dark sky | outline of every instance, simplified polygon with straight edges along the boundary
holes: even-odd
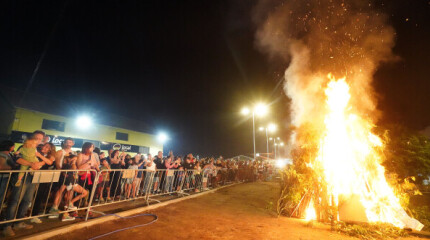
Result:
[[[254,42],[255,27],[251,19],[251,13],[256,1],[173,1],[68,1],[55,0],[51,1],[3,1],[0,8],[1,20],[0,82],[22,90],[26,88],[37,63],[47,44],[46,54],[30,87],[30,91],[71,102],[84,112],[96,113],[99,119],[107,112],[141,120],[150,125],[154,133],[164,129],[172,138],[165,148],[182,154],[189,152],[202,155],[219,155],[230,156],[252,153],[252,123],[238,114],[241,107],[261,100],[272,104],[270,120],[257,120],[257,127],[269,121],[277,122],[281,129],[278,135],[287,140],[288,126],[288,100],[282,93],[282,85],[278,84],[288,63],[270,63],[265,56],[256,49]],[[383,112],[382,122],[398,122],[419,131],[430,124],[430,80],[428,75],[430,59],[430,20],[429,1],[421,0],[384,1],[383,9],[390,14],[390,20],[397,31],[395,53],[401,57],[400,61],[382,66],[375,76],[375,87],[380,97],[379,109]],[[264,136],[258,132],[257,152],[265,150]]]

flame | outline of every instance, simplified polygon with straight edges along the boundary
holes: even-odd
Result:
[[[336,205],[340,195],[347,196],[357,195],[365,210],[366,215],[369,222],[382,222],[389,223],[401,228],[405,227],[405,213],[393,191],[386,181],[384,173],[385,169],[380,164],[381,158],[380,154],[383,144],[380,138],[371,132],[373,125],[370,120],[359,116],[350,102],[350,90],[345,78],[336,80],[331,74],[328,74],[329,82],[325,90],[327,111],[324,120],[324,133],[320,139],[319,153],[315,160],[321,171],[327,184],[328,194],[333,197]],[[316,217],[313,203],[311,203],[306,211],[306,219]],[[311,167],[318,171],[316,167]]]
[[[306,208],[305,213],[305,220],[308,221],[314,220],[318,219],[316,217],[316,210],[315,210],[313,201],[311,200],[308,207]]]

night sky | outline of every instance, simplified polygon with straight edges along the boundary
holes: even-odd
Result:
[[[288,62],[270,62],[255,46],[255,26],[252,20],[252,11],[257,1],[160,1],[4,1],[1,6],[0,84],[24,90],[28,86],[30,91],[66,101],[81,111],[96,114],[96,118],[103,118],[103,113],[107,112],[143,121],[151,127],[153,133],[163,130],[170,134],[171,139],[164,149],[180,154],[191,152],[201,156],[216,155],[232,156],[252,153],[252,122],[239,114],[241,107],[261,100],[271,104],[271,116],[263,120],[257,120],[257,127],[270,121],[277,123],[281,128],[277,135],[287,141],[289,128],[288,98],[283,94],[281,79]],[[390,16],[390,22],[397,32],[394,53],[401,57],[398,61],[382,65],[375,75],[374,86],[378,94],[379,102],[378,107],[383,116],[380,123],[400,123],[418,131],[430,125],[430,81],[429,77],[430,51],[430,2],[426,0],[377,1],[377,5]],[[265,151],[265,139],[261,133],[257,133],[257,152]],[[45,48],[46,54],[31,85],[29,80]]]

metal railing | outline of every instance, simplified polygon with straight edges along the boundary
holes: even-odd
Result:
[[[6,218],[0,220],[0,224],[10,224],[14,222],[40,217],[58,218],[62,214],[80,211],[86,211],[85,219],[86,221],[92,208],[139,199],[143,199],[148,206],[151,201],[160,201],[154,198],[176,194],[180,196],[188,195],[192,192],[204,191],[216,186],[217,170],[206,169],[200,170],[162,170],[150,171],[143,169],[109,169],[98,172],[94,170],[28,170],[0,171],[0,214]],[[16,184],[20,178],[20,183]]]
[[[88,210],[90,205],[88,204],[89,194],[94,191],[94,185],[93,178],[99,174],[94,170],[37,170],[39,171],[28,170],[24,171],[20,170],[15,170],[11,171],[0,171],[0,190],[1,202],[0,215],[6,216],[0,223],[1,224],[25,220],[37,217],[54,216],[58,216],[62,213],[80,210]],[[60,204],[65,206],[63,212],[59,208]],[[30,214],[26,216],[29,209]],[[7,194],[9,196],[6,202]]]

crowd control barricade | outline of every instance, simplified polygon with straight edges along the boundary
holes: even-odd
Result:
[[[90,193],[94,191],[95,186],[94,181],[99,174],[94,170],[72,170],[22,170],[0,171],[0,200],[1,202],[0,215],[4,216],[4,220],[0,221],[0,224],[9,223],[25,220],[38,217],[47,217],[45,216],[57,217],[61,214],[67,212],[83,210],[89,210]]]
[[[182,185],[185,178],[185,174],[183,170],[169,169],[161,169],[155,171],[152,183],[148,193],[149,197],[154,196],[158,196],[176,193],[182,190]],[[148,201],[159,201],[152,198],[148,198]]]
[[[181,170],[165,169],[153,171],[142,169],[105,169],[99,172],[95,170],[72,170],[23,170],[0,171],[0,216],[5,217],[0,220],[0,225],[40,217],[58,218],[62,214],[67,212],[86,211],[85,221],[88,219],[91,208],[139,199],[145,200],[148,205],[150,201],[158,201],[153,197],[176,194],[179,196],[188,195],[187,191],[207,190],[216,186],[213,182],[218,171],[214,169],[194,170]],[[22,184],[16,184],[20,177]]]
[[[201,180],[200,173],[197,172],[197,170],[186,170],[185,172],[185,176],[184,181],[182,185],[183,191],[188,191],[198,189],[196,190],[200,190]]]
[[[147,200],[150,189],[155,172],[142,169],[106,169],[99,172],[96,189],[93,193],[93,195],[90,200],[91,206],[94,207],[102,206],[112,204],[139,199],[143,199]]]
[[[201,182],[202,186],[201,187],[203,191],[208,190],[211,188],[214,188],[216,184],[214,183],[216,180],[217,172],[219,172],[215,169],[203,169],[202,171],[201,178]]]

